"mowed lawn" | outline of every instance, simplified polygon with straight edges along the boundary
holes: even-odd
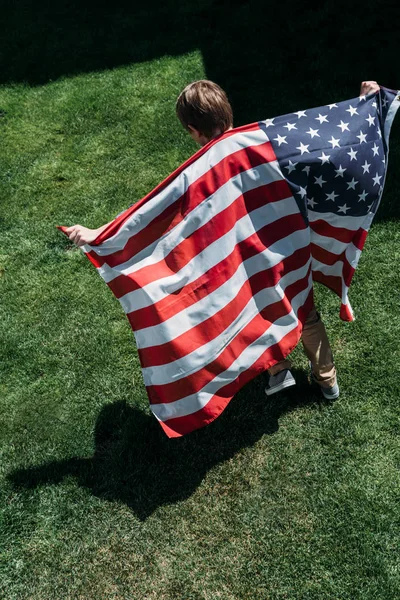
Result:
[[[400,597],[399,353],[400,325],[400,228],[390,209],[400,201],[398,165],[390,159],[388,181],[378,218],[371,230],[350,292],[356,319],[352,324],[339,321],[339,298],[318,287],[317,298],[333,347],[339,375],[341,397],[333,403],[324,402],[308,379],[307,362],[300,347],[292,354],[298,386],[269,400],[264,396],[265,377],[256,378],[234,398],[222,416],[206,428],[181,439],[167,439],[150,413],[132,333],[120,306],[87,259],[54,226],[78,223],[97,228],[144,195],[197,149],[175,118],[174,100],[187,82],[206,76],[200,52],[196,52],[65,78],[36,87],[20,84],[0,87],[0,478],[0,599],[11,600],[395,600]],[[399,157],[399,123],[392,132],[393,157]],[[345,99],[329,96],[327,102]]]

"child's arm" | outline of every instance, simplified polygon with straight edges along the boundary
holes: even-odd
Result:
[[[107,228],[110,223],[108,223],[96,229],[90,229],[78,224],[72,226],[65,229],[65,233],[68,235],[69,239],[73,242],[78,246],[82,246],[86,244],[90,244],[92,242]]]
[[[64,233],[66,233],[70,240],[78,246],[89,244],[95,240],[113,221],[112,221],[96,229],[90,229],[85,227],[78,224],[67,228],[63,228]],[[121,211],[115,218],[114,220],[121,215],[125,211]],[[134,204],[130,204],[128,208],[132,207]]]

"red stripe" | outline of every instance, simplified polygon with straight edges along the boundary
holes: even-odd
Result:
[[[235,379],[225,386],[221,388],[211,399],[204,408],[187,416],[170,419],[164,422],[160,421],[160,424],[167,436],[171,438],[179,437],[205,426],[213,421],[221,414],[235,394],[247,383],[255,377],[269,368],[274,364],[284,359],[296,346],[300,338],[301,330],[305,320],[313,305],[313,292],[311,290],[306,302],[298,311],[298,317],[300,322],[299,326],[290,332],[277,344],[267,349],[263,354],[250,368],[243,372]]]
[[[263,228],[245,240],[236,245],[231,254],[194,281],[156,303],[144,308],[133,311],[127,315],[133,330],[138,330],[159,324],[210,294],[224,282],[231,278],[241,263],[265,250],[269,241],[268,236],[272,234],[268,230],[272,225]],[[308,246],[296,251],[300,263],[304,254],[310,257],[310,250]],[[299,229],[306,227],[299,215],[298,222],[295,226]],[[122,290],[112,288],[115,295],[123,295]],[[121,287],[125,284],[119,276]],[[133,281],[124,276],[128,283]]]
[[[354,320],[354,318],[348,306],[342,303],[340,309],[340,317],[343,321],[350,322]]]
[[[338,255],[331,252],[317,245],[318,244],[311,243],[310,245],[312,257],[322,264],[332,266],[337,262],[343,260],[344,252]]]
[[[359,239],[360,235],[360,231],[366,231],[361,228],[357,230],[351,230],[344,228],[340,228],[330,225],[326,220],[321,219],[316,221],[310,222],[310,228],[318,234],[325,237],[334,239],[341,242],[348,243],[353,242],[354,239]]]
[[[323,220],[319,220],[314,222],[310,222],[310,226],[311,230],[320,235],[327,238],[332,238],[340,242],[347,243],[352,243],[360,250],[362,250],[364,246],[368,231],[361,227],[357,230],[350,230],[342,228],[338,228],[331,225],[327,222]]]
[[[342,294],[343,286],[343,281],[341,277],[335,276],[327,275],[319,271],[312,271],[313,280],[324,285],[333,291],[341,298]]]
[[[326,250],[315,244],[311,243],[311,254],[313,258],[319,262],[324,265],[331,266],[338,262],[342,262],[343,264],[342,270],[343,278],[344,283],[349,287],[354,274],[355,270],[351,265],[348,260],[346,256],[344,251],[340,254],[335,254]]]
[[[170,363],[189,354],[222,334],[244,309],[253,296],[262,290],[276,285],[283,275],[300,268],[306,264],[309,258],[307,249],[295,253],[274,267],[255,274],[247,280],[237,292],[235,297],[218,312],[172,340],[160,345],[143,348],[138,350],[140,356],[141,364],[145,367],[160,365]]]
[[[343,276],[344,282],[347,287],[350,287],[351,282],[355,272],[355,270],[346,259],[346,260],[343,261]]]
[[[264,333],[279,318],[289,313],[291,309],[291,300],[308,286],[308,275],[285,288],[285,295],[281,301],[267,307],[258,313],[228,345],[218,357],[204,368],[181,379],[162,385],[147,386],[147,391],[151,403],[169,403],[198,392],[217,375],[226,370],[244,350],[248,346]]]
[[[239,198],[232,204],[186,238],[157,263],[145,266],[127,275],[121,275],[110,282],[110,287],[115,295],[120,296],[178,272],[195,257],[211,244],[224,235],[235,228],[237,222],[247,214],[269,202],[282,200],[288,192],[286,181],[282,180],[249,191]],[[285,219],[289,219],[290,223],[302,222],[298,215],[291,215],[273,223],[270,238],[279,239],[280,235],[276,236],[276,231],[282,221],[282,231],[286,230]]]
[[[343,279],[338,276],[333,276],[327,275],[318,271],[313,271],[313,280],[324,285],[333,291],[341,298],[343,289]],[[345,321],[353,321],[354,319],[348,307],[342,303],[340,310],[340,318]],[[354,269],[353,272],[354,275]]]
[[[275,160],[276,158],[270,142],[266,142],[262,144],[244,148],[225,157],[189,186],[182,196],[169,206],[143,229],[136,234],[131,236],[123,249],[107,256],[99,256],[94,249],[88,254],[95,266],[99,267],[106,263],[111,266],[123,263],[174,228],[189,213],[205,199],[209,197],[233,177],[250,169]],[[124,220],[132,215],[131,209],[117,218],[115,222],[125,215]],[[140,203],[131,208],[136,208]]]
[[[363,248],[368,234],[368,231],[360,227],[356,233],[356,234],[352,240],[353,245],[355,245],[361,252]]]

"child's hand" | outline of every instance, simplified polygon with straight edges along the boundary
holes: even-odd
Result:
[[[75,243],[79,247],[92,242],[96,239],[100,233],[98,229],[89,229],[78,224],[67,228],[65,231],[71,241]]]
[[[360,96],[364,95],[368,95],[372,93],[375,93],[379,91],[380,87],[376,81],[363,81],[361,84],[360,92]]]

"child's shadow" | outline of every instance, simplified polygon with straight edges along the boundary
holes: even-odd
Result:
[[[162,431],[155,418],[123,402],[116,402],[103,407],[98,417],[95,428],[95,451],[92,458],[75,458],[47,463],[43,465],[15,471],[7,476],[15,488],[33,488],[41,485],[59,483],[65,476],[73,475],[79,484],[88,488],[96,497],[124,502],[135,512],[139,519],[144,520],[159,506],[185,499],[193,493],[205,475],[213,466],[230,458],[241,449],[252,445],[265,434],[273,434],[278,430],[280,416],[302,406],[313,405],[317,408],[321,401],[319,390],[310,386],[303,371],[293,371],[298,385],[268,399],[264,393],[265,378],[261,376],[252,381],[239,392],[221,416],[208,426],[189,435],[178,439],[168,439]]]

